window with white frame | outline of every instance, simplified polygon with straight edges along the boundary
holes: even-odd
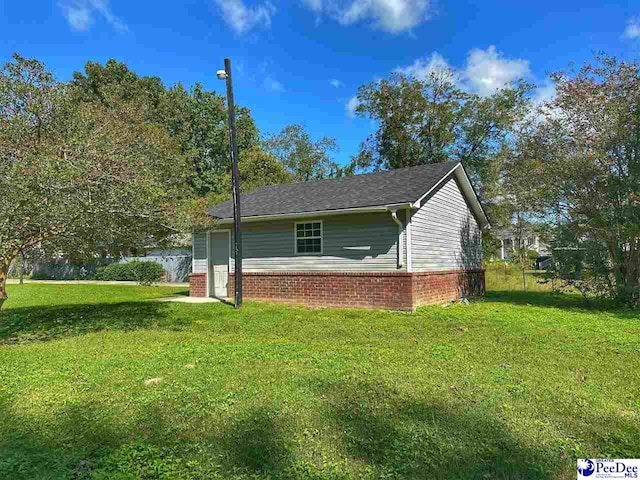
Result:
[[[314,222],[299,222],[295,224],[295,244],[296,254],[322,254],[322,221],[316,221]]]

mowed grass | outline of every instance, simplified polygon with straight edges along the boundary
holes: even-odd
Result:
[[[413,314],[377,311],[288,308],[248,301],[240,312],[225,304],[170,304],[151,301],[182,290],[151,287],[10,285],[10,299],[0,314],[0,479],[148,479],[163,478],[234,479],[575,478],[576,457],[640,457],[640,321],[636,311],[586,310],[578,297],[539,292],[495,290],[472,305],[430,306]]]

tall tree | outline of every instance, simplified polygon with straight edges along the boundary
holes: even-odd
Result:
[[[160,112],[162,100],[166,90],[164,85],[159,77],[140,77],[123,63],[110,58],[104,65],[90,61],[85,64],[84,73],[74,72],[72,80],[70,84],[73,88],[71,92],[77,101],[92,103],[101,103],[111,107],[114,103],[134,101],[143,107],[146,117],[152,121],[161,122],[161,116]]]
[[[240,187],[242,192],[248,192],[261,187],[282,184],[291,183],[293,179],[279,160],[275,158],[272,154],[265,152],[259,147],[256,146],[248,150],[244,150],[239,156]],[[208,197],[210,204],[214,205],[233,197],[230,188],[220,193],[211,193]],[[223,183],[230,186],[232,181],[231,177],[231,173],[226,173],[223,179]]]
[[[558,73],[553,75],[557,94],[555,101],[546,110],[543,121],[530,140],[544,165],[544,188],[547,193],[547,211],[565,244],[561,247],[583,252],[584,271],[598,277],[592,283],[603,293],[602,285],[611,285],[608,294],[626,303],[640,305],[640,63],[620,61],[613,57],[597,57],[595,64],[587,64],[574,74]]]
[[[96,252],[122,252],[149,238],[159,241],[174,232],[175,204],[187,194],[188,165],[162,126],[147,119],[142,105],[135,101],[123,102],[109,95],[104,103],[76,102],[68,85],[57,83],[40,62],[15,55],[0,71],[0,307],[7,297],[5,285],[9,265],[21,252],[37,247],[52,253],[68,253],[76,255],[90,255]]]
[[[201,196],[211,193],[223,193],[231,187],[222,179],[230,171],[231,167],[228,127],[228,115],[224,98],[213,91],[205,91],[199,82],[188,92],[180,83],[167,91],[164,100],[164,118],[170,133],[180,143],[182,151],[190,160],[195,174],[192,181],[194,192]],[[238,149],[240,153],[257,145],[259,141],[259,133],[248,108],[236,106],[236,121]]]
[[[378,130],[366,139],[354,161],[359,168],[390,169],[455,160],[464,161],[474,175],[484,175],[487,170],[487,161],[501,148],[501,144],[511,132],[513,125],[522,118],[527,108],[527,93],[531,87],[523,83],[500,90],[490,97],[481,97],[458,88],[451,73],[444,72],[434,72],[425,79],[418,79],[394,72],[390,78],[359,87],[357,113],[378,123]]]
[[[246,150],[240,154],[239,163],[240,179],[240,183],[242,191],[249,191],[266,186],[290,183],[292,178],[285,168],[283,164],[271,154],[265,152],[258,147],[253,147],[252,149]]]
[[[228,119],[224,98],[213,91],[206,91],[199,82],[189,91],[179,84],[167,90],[158,77],[140,77],[123,63],[111,59],[104,65],[92,62],[86,64],[84,73],[76,72],[72,82],[75,97],[78,101],[107,105],[112,102],[135,101],[140,104],[147,119],[164,125],[180,147],[181,153],[188,158],[192,166],[192,187],[195,193],[203,196],[209,193],[220,193],[228,189],[222,178],[231,169],[229,152]],[[239,151],[249,149],[258,144],[259,134],[249,110],[244,107],[236,107],[237,138]]]
[[[339,169],[338,165],[331,159],[331,154],[337,150],[337,144],[334,138],[324,137],[314,141],[305,130],[303,125],[295,124],[286,127],[279,133],[267,138],[264,142],[264,147],[266,151],[274,155],[285,167],[295,181],[307,181],[328,178],[336,175]]]

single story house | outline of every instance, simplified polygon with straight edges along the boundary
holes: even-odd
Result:
[[[448,301],[484,293],[484,274],[482,263],[481,231],[490,224],[462,164],[457,161],[340,178],[263,187],[241,195],[241,219],[243,254],[243,293],[246,298],[315,306],[363,307],[413,310],[421,304]],[[216,220],[214,230],[193,234],[193,272],[190,277],[190,294],[194,296],[233,297],[234,282],[233,233],[233,204],[229,200],[207,211]]]

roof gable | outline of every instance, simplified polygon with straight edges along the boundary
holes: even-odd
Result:
[[[435,188],[453,171],[460,165],[460,161],[441,163],[393,170],[310,182],[303,182],[263,187],[241,195],[241,208],[242,218],[280,216],[292,216],[309,213],[365,209],[371,207],[382,207],[413,204]],[[228,220],[233,218],[233,206],[230,200],[208,209],[209,214],[217,219]],[[479,203],[477,197],[473,194],[475,202]]]

